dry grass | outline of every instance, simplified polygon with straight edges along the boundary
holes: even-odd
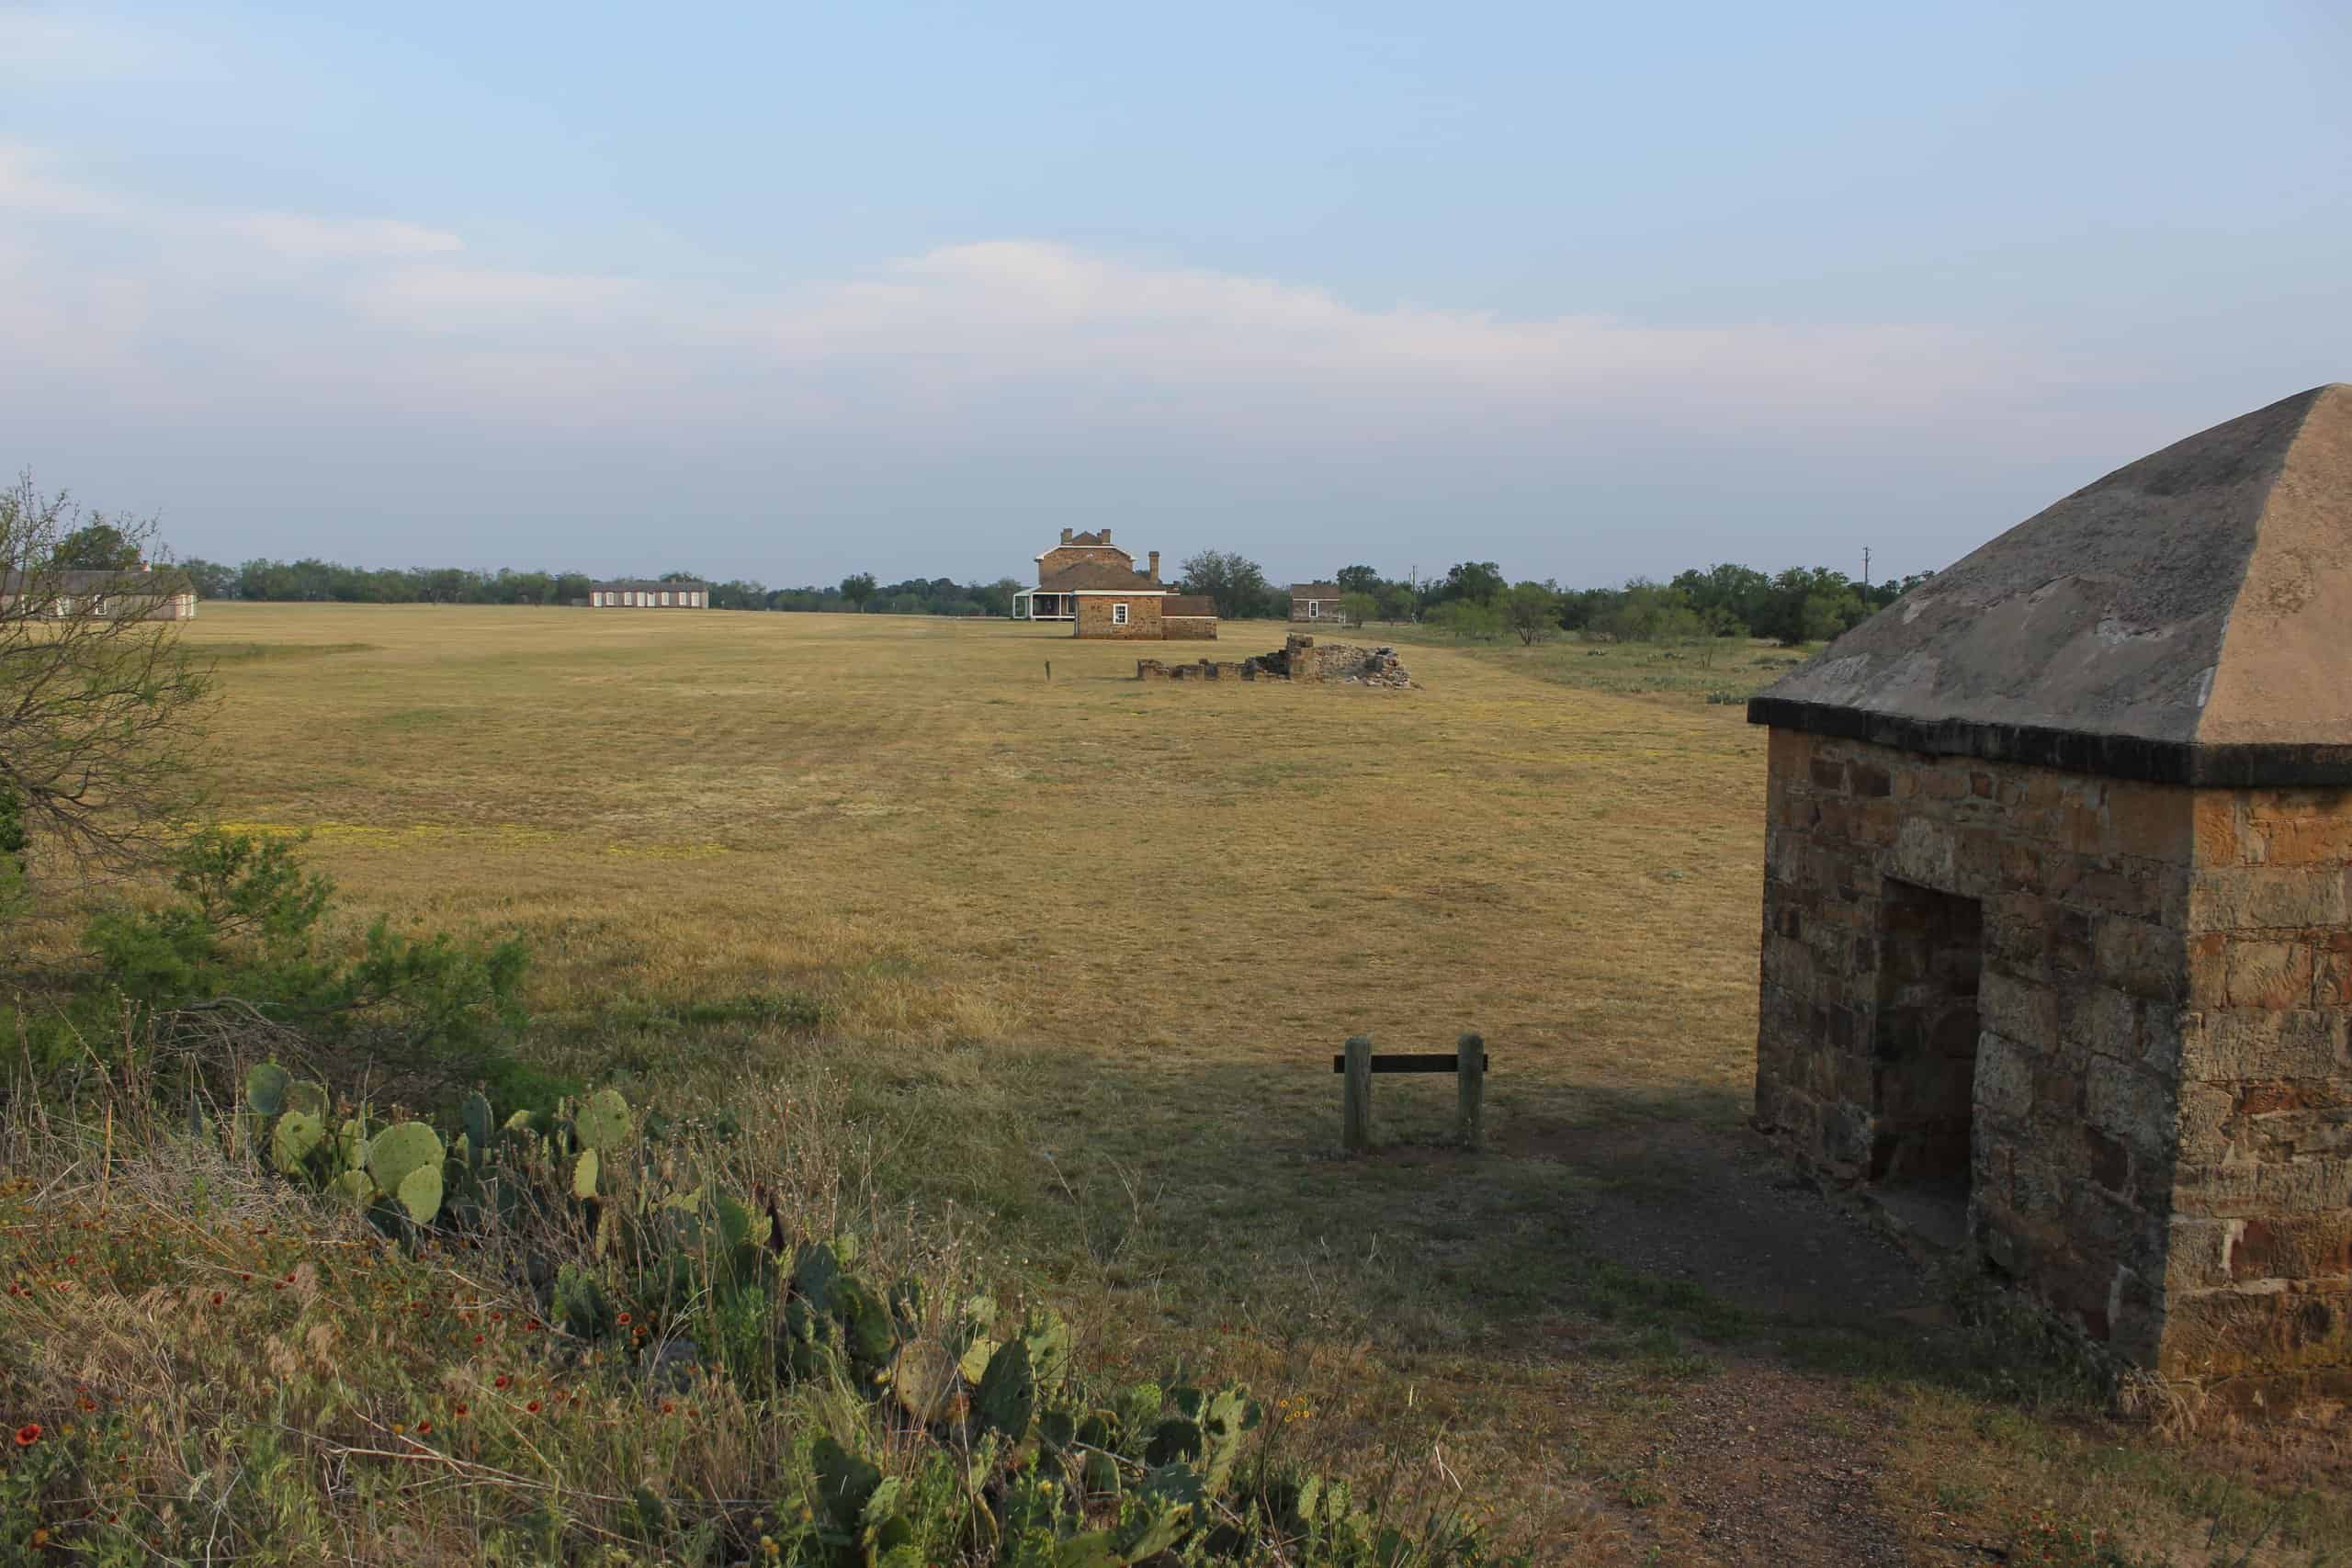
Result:
[[[1551,1561],[1741,1561],[1726,1515],[1770,1507],[1770,1468],[1719,1438],[1744,1425],[1752,1445],[1846,1455],[1864,1513],[1913,1551],[1944,1540],[1999,1546],[2022,1509],[2048,1505],[2120,1524],[2185,1564],[2288,1509],[2250,1562],[2345,1561],[2352,1520],[2310,1497],[2342,1482],[2340,1439],[2325,1435],[2190,1449],[2098,1419],[2053,1371],[2000,1389],[1965,1336],[1842,1313],[1833,1267],[1817,1313],[1711,1279],[1704,1241],[1618,1266],[1624,1202],[1711,1209],[1737,1150],[1752,1066],[1762,799],[1761,734],[1690,693],[1770,679],[1771,649],[1741,648],[1738,674],[1647,668],[1641,652],[1410,647],[1420,691],[1133,683],[1136,651],[1023,626],[881,617],[208,605],[190,640],[243,650],[224,667],[225,818],[313,832],[313,855],[363,908],[519,931],[534,943],[545,1060],[678,1100],[718,1095],[763,1062],[834,1072],[897,1201],[986,1218],[998,1270],[1108,1309],[1099,1358],[1151,1364],[1170,1351],[1309,1399],[1308,1450],[1341,1470],[1381,1444],[1435,1450]],[[1450,1095],[1426,1081],[1381,1084],[1388,1156],[1340,1163],[1329,1055],[1348,1033],[1427,1049],[1475,1026],[1490,1041],[1489,1156],[1465,1162],[1441,1148]],[[661,1006],[786,991],[823,1006],[820,1030],[664,1021]],[[1782,1561],[1849,1562],[1860,1517],[1826,1500],[1756,1547]],[[1817,1205],[1789,1212],[1790,1245],[1867,1247]],[[1283,627],[1227,625],[1222,657],[1276,647]]]

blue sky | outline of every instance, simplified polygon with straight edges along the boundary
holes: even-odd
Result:
[[[158,513],[181,554],[742,574],[779,584],[878,574],[1017,575],[1060,526],[1113,525],[1139,547],[1244,549],[1279,580],[1363,560],[1395,573],[1473,558],[1580,585],[1713,560],[1932,568],[2141,452],[2352,367],[2352,18],[2320,3],[1943,6],[1098,5],[116,6],[0,3],[0,462],[100,507]]]

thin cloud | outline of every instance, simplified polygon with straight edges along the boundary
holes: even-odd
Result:
[[[396,220],[379,219],[333,219],[276,212],[253,214],[227,220],[224,226],[230,232],[251,241],[283,259],[299,262],[339,261],[367,258],[404,258],[451,253],[463,249],[463,242],[454,233]]]
[[[82,217],[111,216],[125,209],[122,203],[108,194],[55,177],[44,171],[44,161],[32,148],[0,142],[0,209],[53,216]]]

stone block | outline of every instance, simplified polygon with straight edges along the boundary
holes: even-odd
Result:
[[[2230,1007],[2284,1009],[2308,1008],[2313,993],[2313,954],[2310,946],[2298,942],[2233,938],[2228,942],[2225,964],[2225,997]]]
[[[2265,863],[2276,867],[2341,867],[2352,862],[2352,814],[2292,819],[2270,824],[2262,829]]]
[[[2176,1216],[2168,1223],[2165,1280],[2168,1292],[2222,1286],[2229,1281],[2231,1252],[2243,1223],[2233,1219]]]
[[[2268,1169],[2245,1159],[2223,1159],[2202,1163],[2181,1164],[2175,1168],[2172,1199],[2175,1214],[2212,1217],[2240,1216],[2256,1211],[2267,1201],[2261,1195]]]
[[[1905,818],[1898,829],[1889,868],[1892,874],[1905,880],[1939,889],[1954,886],[1956,845],[1952,829],[1921,815]]]
[[[2197,872],[2190,886],[2188,922],[2192,931],[2295,930],[2342,925],[2346,919],[2346,879],[2340,868],[2283,868],[2267,866],[2222,867]]]
[[[2004,1035],[2038,1054],[2050,1050],[2060,1035],[2056,996],[2045,986],[2018,983],[1995,972],[1988,972],[1983,976],[1978,996],[1978,1010],[1984,1029]]]
[[[2229,1277],[2240,1282],[2265,1280],[2293,1280],[2352,1277],[2352,1210],[2328,1213],[2259,1216],[2238,1222],[2239,1230],[2227,1259]]]
[[[1843,794],[1846,787],[1845,767],[1842,761],[1816,753],[1810,761],[1810,778],[1814,788],[1826,794]]]
[[[2183,863],[2191,858],[2193,840],[2193,793],[2184,788],[2154,784],[2119,782],[2110,785],[2106,807],[2109,848],[2118,854]]]
[[[2187,988],[2183,939],[2178,933],[2149,921],[2109,916],[2097,919],[2095,935],[2097,972],[2107,984],[2135,997],[2161,1000],[2177,1000]]]
[[[2302,1213],[2352,1208],[2352,1157],[2316,1156],[2262,1166],[2234,1166],[2228,1168],[2233,1176],[2245,1172],[2250,1183],[2250,1196],[2268,1212]]]
[[[2346,1034],[2346,1021],[2341,1013],[2315,1010],[2218,1009],[2181,1013],[2180,1072],[2188,1079],[2222,1083],[2254,1078],[2324,1077],[2342,1069]]]
[[[2235,1093],[2231,1088],[2199,1083],[2185,1083],[2177,1087],[2173,1141],[2181,1167],[2219,1165],[2238,1157],[2234,1136]]]
[[[2174,1089],[2138,1065],[2101,1056],[2090,1058],[2084,1074],[2084,1113],[2091,1125],[2147,1154],[2160,1156],[2171,1148],[2177,1120]]]
[[[2196,793],[2193,809],[2194,863],[2200,867],[2228,866],[2242,863],[2245,848],[2241,830],[2242,805],[2235,792],[2207,790]]]
[[[2009,1121],[2022,1121],[2030,1115],[2033,1103],[2033,1077],[2037,1056],[2003,1034],[1988,1031],[1980,1036],[1973,1090],[1973,1104],[1982,1111]]]

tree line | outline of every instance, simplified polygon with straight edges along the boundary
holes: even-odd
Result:
[[[1530,644],[1566,631],[1626,641],[1668,642],[1711,637],[1755,636],[1792,645],[1833,638],[1925,579],[1920,576],[1865,584],[1832,568],[1791,568],[1773,574],[1732,562],[1685,570],[1664,581],[1637,577],[1619,587],[1562,588],[1555,580],[1512,581],[1494,561],[1465,561],[1439,575],[1389,577],[1362,563],[1340,568],[1333,576],[1351,622],[1426,623],[1474,640],[1514,636]],[[291,602],[552,605],[586,602],[592,579],[580,572],[449,568],[368,569],[308,558],[289,562],[259,558],[234,567],[198,558],[176,566],[204,598]],[[834,585],[772,588],[747,579],[715,581],[691,571],[670,571],[659,580],[709,581],[713,609],[1007,617],[1022,584],[1012,578],[961,582],[946,577],[883,582],[873,573],[854,573]],[[1209,597],[1226,619],[1287,618],[1290,587],[1271,581],[1259,563],[1239,553],[1211,549],[1184,559],[1175,591]],[[75,542],[76,564],[127,565],[130,558],[110,530]]]
[[[1775,574],[1730,563],[1684,570],[1664,583],[1638,576],[1620,587],[1563,589],[1555,580],[1510,581],[1496,561],[1455,563],[1443,575],[1388,577],[1362,563],[1341,568],[1332,576],[1350,622],[1429,623],[1471,639],[1497,639],[1511,634],[1531,644],[1566,631],[1625,641],[1670,642],[1713,637],[1763,637],[1790,645],[1832,639],[1933,574],[1865,584],[1830,568],[1791,568]],[[1274,587],[1256,563],[1237,553],[1212,550],[1187,558],[1181,591],[1212,596],[1224,618],[1286,617],[1289,589]]]
[[[545,605],[585,604],[591,592],[592,576],[577,571],[447,568],[370,569],[308,558],[289,562],[261,558],[232,566],[195,558],[175,565],[203,599],[267,602]],[[945,577],[881,583],[870,573],[855,574],[834,585],[772,588],[752,580],[715,581],[689,570],[662,572],[660,581],[708,581],[712,608],[737,610],[890,613],[977,616],[1011,615],[1012,595],[1022,585],[1011,578],[961,583]]]

